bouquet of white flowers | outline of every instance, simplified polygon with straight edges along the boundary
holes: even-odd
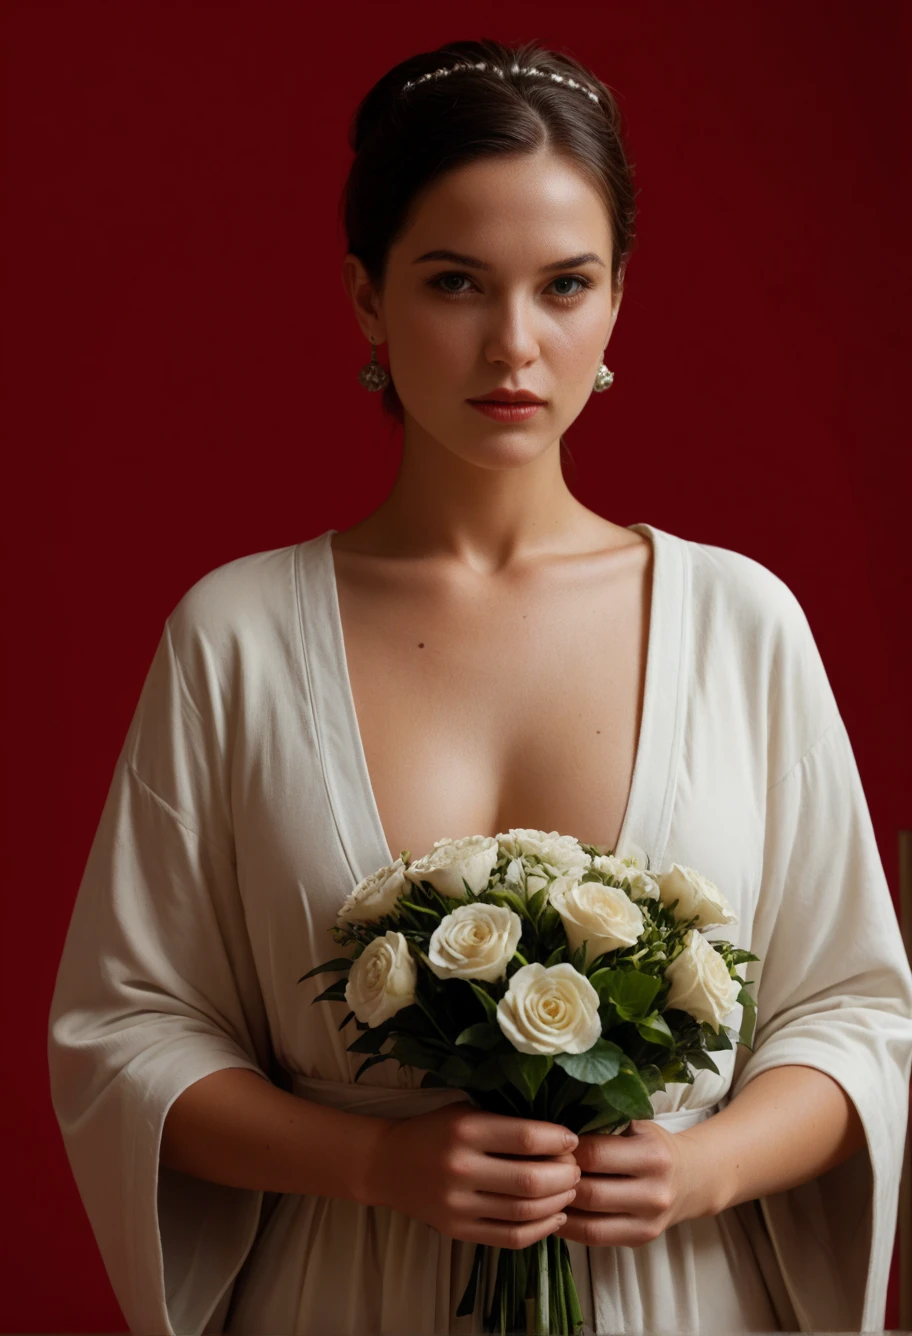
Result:
[[[733,1048],[732,1039],[750,1048],[757,1006],[735,967],[758,956],[702,934],[711,926],[738,921],[716,886],[695,870],[676,863],[656,873],[641,849],[624,858],[566,835],[519,828],[498,836],[438,840],[429,853],[411,863],[409,850],[359,883],[343,904],[331,931],[337,943],[354,946],[352,957],[329,960],[304,974],[299,982],[325,970],[347,973],[313,1001],[345,1001],[350,1008],[339,1029],[354,1019],[361,1034],[346,1051],[369,1054],[356,1075],[390,1058],[426,1071],[421,1085],[462,1089],[481,1110],[560,1123],[577,1134],[622,1132],[632,1119],[652,1118],[651,1094],[671,1082],[693,1083],[695,1067],[718,1072],[709,1051]],[[583,1320],[566,1241],[551,1235],[524,1249],[501,1250],[485,1331],[582,1332]],[[457,1316],[473,1312],[485,1245],[479,1244]],[[739,1002],[744,1009],[740,1031],[727,1031],[721,1021]]]

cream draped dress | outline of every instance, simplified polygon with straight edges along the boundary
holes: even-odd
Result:
[[[363,1058],[344,1051],[357,1032],[337,1029],[345,1004],[310,1004],[329,976],[296,982],[307,969],[339,953],[328,930],[353,884],[392,859],[372,791],[348,677],[329,530],[311,540],[230,560],[194,583],[167,618],[116,766],[69,923],[49,1015],[48,1052],[52,1099],[72,1171],[117,1298],[132,1332],[419,1336],[480,1331],[497,1255],[483,1278],[474,1315],[455,1318],[475,1249],[389,1207],[225,1187],[159,1165],[161,1130],[170,1104],[191,1083],[221,1068],[250,1068],[306,1098],[371,1114],[406,1118],[465,1094],[418,1088],[422,1073],[387,1062],[352,1080]],[[660,871],[676,861],[700,870],[718,885],[740,919],[710,931],[762,957],[740,968],[760,1006],[753,1046],[713,1054],[719,1069],[652,1095],[656,1115],[674,1132],[711,1116],[762,1071],[784,1063],[817,1067],[839,1081],[862,1116],[867,1145],[846,1162],[799,1187],[675,1226],[641,1248],[569,1246],[588,1330],[601,1332],[881,1330],[895,1230],[912,1058],[912,980],[852,749],[805,614],[786,584],[752,558],[639,523],[629,527],[651,539],[655,555],[644,705],[631,788],[617,851],[643,848]]]

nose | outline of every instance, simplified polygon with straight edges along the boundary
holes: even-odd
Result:
[[[521,299],[500,304],[492,316],[485,342],[485,356],[490,363],[511,368],[519,368],[534,362],[540,354],[539,338],[535,325],[535,315]]]

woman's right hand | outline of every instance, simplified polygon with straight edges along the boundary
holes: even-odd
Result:
[[[485,1112],[465,1100],[405,1119],[391,1119],[379,1143],[368,1195],[370,1203],[388,1206],[423,1221],[451,1238],[513,1249],[526,1248],[562,1226],[561,1211],[573,1200],[580,1172],[572,1152],[579,1140],[569,1130],[551,1122]]]

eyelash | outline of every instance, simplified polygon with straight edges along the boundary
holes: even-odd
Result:
[[[577,274],[560,275],[551,282],[555,282],[567,279],[572,279],[583,285],[575,294],[555,294],[557,301],[564,305],[573,305],[580,301],[587,290],[594,286],[593,282],[585,276]],[[460,271],[446,271],[426,280],[427,285],[436,289],[443,297],[451,300],[460,299],[467,294],[467,290],[463,289],[455,292],[446,290],[440,286],[443,279],[454,276],[462,278],[469,278],[470,276]]]

